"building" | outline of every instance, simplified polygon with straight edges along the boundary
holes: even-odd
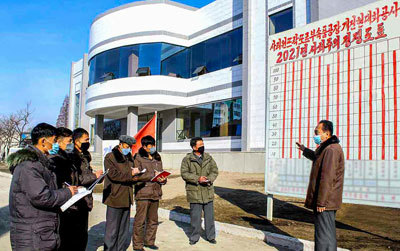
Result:
[[[158,111],[157,132],[157,147],[162,154],[167,168],[179,168],[182,157],[190,150],[189,139],[197,135],[205,138],[207,152],[211,151],[222,170],[241,172],[264,172],[265,162],[265,105],[268,31],[272,34],[287,30],[361,6],[374,0],[347,1],[309,0],[269,0],[267,5],[266,0],[217,0],[199,9],[168,0],[150,0],[130,3],[107,11],[94,19],[90,31],[89,52],[79,61],[72,64],[71,74],[70,113],[70,128],[80,126],[89,130],[94,144],[94,151],[102,153],[113,145],[120,134],[133,135]]]

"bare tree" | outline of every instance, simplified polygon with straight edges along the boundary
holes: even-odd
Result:
[[[20,110],[15,113],[12,113],[8,115],[0,117],[0,144],[4,152],[8,155],[10,148],[14,146],[19,146],[23,140],[23,135],[28,129],[32,116],[33,112],[31,108],[31,102],[28,102],[24,108]]]
[[[3,144],[3,150],[8,156],[9,150],[15,143],[15,136],[17,132],[16,129],[14,121],[15,120],[15,116],[16,115],[12,114],[10,115],[1,117],[0,120],[0,129],[1,127],[0,133],[1,133],[0,137]]]
[[[17,112],[13,117],[13,121],[15,128],[16,133],[14,139],[18,141],[20,145],[23,140],[23,135],[27,130],[29,125],[32,118],[33,111],[31,108],[31,102],[29,101],[24,108],[18,111]]]

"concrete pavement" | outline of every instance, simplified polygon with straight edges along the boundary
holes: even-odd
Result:
[[[278,250],[264,242],[259,240],[235,236],[224,233],[217,233],[217,239],[218,243],[216,245],[210,244],[202,238],[195,246],[189,246],[188,241],[187,234],[190,229],[190,225],[183,223],[160,218],[160,224],[158,230],[156,243],[162,251],[189,250],[201,251],[202,250],[225,250]],[[105,215],[106,207],[99,202],[95,201],[94,209],[90,214],[89,225],[89,239],[87,251],[103,250],[103,242],[105,222]],[[9,218],[8,199],[8,195],[10,183],[10,179],[6,177],[0,176],[0,250],[11,250],[9,238],[9,228],[8,224]],[[135,213],[132,209],[131,216],[131,224]],[[132,250],[132,245],[131,243],[128,250]],[[132,232],[132,223],[131,230]]]

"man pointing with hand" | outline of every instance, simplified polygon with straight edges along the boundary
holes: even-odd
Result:
[[[314,211],[315,219],[315,250],[324,250],[328,251],[337,249],[335,219],[336,215],[336,211],[340,209],[342,202],[342,198],[344,178],[344,156],[342,148],[339,144],[339,139],[333,133],[333,125],[331,121],[325,120],[321,120],[315,130],[314,142],[319,146],[314,151],[297,142],[298,149],[302,151],[305,157],[313,161],[305,204],[306,207]]]

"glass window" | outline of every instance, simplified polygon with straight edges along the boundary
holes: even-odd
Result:
[[[242,60],[238,60],[242,54],[242,28],[237,29],[205,41],[188,48],[165,43],[151,43],[126,46],[103,52],[97,55],[90,60],[89,81],[89,85],[108,80],[119,78],[132,77],[137,76],[137,72],[138,68],[146,67],[150,68],[151,75],[167,75],[176,77],[189,78],[198,75],[194,73],[196,69],[202,66],[206,67],[206,72],[211,72],[235,65],[240,64]]]
[[[119,138],[121,134],[121,120],[119,119],[117,120],[109,120],[104,122],[103,136],[103,140],[112,140],[119,139]]]
[[[75,97],[75,101],[74,116],[74,128],[78,128],[79,126],[79,122],[80,118],[79,120],[80,110],[80,93],[76,93]]]
[[[269,16],[270,20],[269,25],[270,31],[270,35],[285,31],[293,28],[293,8],[289,8],[287,9],[279,12],[275,14]]]
[[[242,100],[240,98],[230,100],[206,104],[200,105],[179,109],[177,111],[177,139],[183,139],[195,137],[212,137],[235,136],[241,136],[241,126],[242,118],[241,114],[242,110]]]

